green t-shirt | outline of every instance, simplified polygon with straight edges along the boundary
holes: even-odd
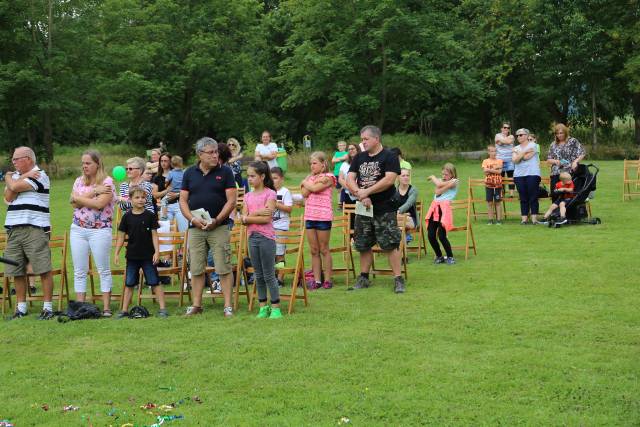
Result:
[[[339,175],[339,173],[341,165],[345,162],[341,161],[336,163],[335,162],[334,171],[333,173],[335,177]],[[342,157],[348,154],[348,152],[346,151],[338,151],[334,153],[334,157]]]

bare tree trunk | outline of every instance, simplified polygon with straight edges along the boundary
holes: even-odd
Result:
[[[53,159],[54,155],[53,150],[53,142],[52,115],[51,108],[46,106],[43,116],[43,144],[45,152],[45,160],[50,163]],[[47,62],[45,68],[47,77],[50,77],[51,73],[50,69],[51,67],[51,61],[53,46],[52,40],[53,36],[53,0],[48,0],[48,32],[47,55]]]
[[[507,99],[509,114],[509,119],[512,126],[515,126],[516,121],[515,118],[515,113],[513,99],[513,94],[511,86],[508,82],[506,85],[507,89]]]
[[[596,90],[594,85],[591,92],[592,110],[592,149],[596,149],[597,143],[597,121],[596,98]]]
[[[385,114],[387,98],[387,94],[386,75],[388,64],[388,59],[386,54],[384,42],[381,47],[382,53],[382,62],[381,81],[382,85],[381,92],[381,98],[378,123],[378,127],[382,130],[384,125],[385,118]]]

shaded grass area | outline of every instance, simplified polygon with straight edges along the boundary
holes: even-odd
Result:
[[[479,254],[465,262],[459,253],[456,266],[433,266],[428,259],[411,258],[407,294],[393,295],[391,278],[376,278],[374,287],[362,292],[347,292],[339,275],[335,289],[312,292],[310,307],[298,306],[295,314],[278,321],[256,321],[243,304],[234,320],[223,320],[220,302],[198,319],[183,319],[175,302],[170,302],[171,319],[85,321],[63,324],[36,321],[34,316],[2,324],[0,370],[0,419],[7,418],[19,425],[151,425],[156,417],[139,407],[150,401],[159,405],[184,400],[170,413],[186,417],[169,425],[337,425],[342,417],[348,417],[353,425],[502,424],[637,425],[640,420],[639,354],[640,344],[638,277],[637,215],[640,201],[620,202],[621,162],[601,162],[602,173],[592,211],[603,219],[602,225],[552,229],[520,226],[514,217],[501,227],[474,222]],[[54,181],[54,230],[68,230],[72,213],[65,201],[73,180]],[[433,195],[424,177],[440,171],[437,164],[416,169],[413,180],[425,201]],[[461,178],[480,175],[477,163],[458,164]],[[78,412],[62,412],[63,405],[77,405]],[[291,173],[287,180],[297,183],[304,175]],[[187,399],[198,395],[202,403]],[[49,412],[39,408],[46,402]],[[461,234],[451,238],[461,242]]]

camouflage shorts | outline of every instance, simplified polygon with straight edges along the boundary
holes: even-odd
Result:
[[[368,217],[360,215],[356,215],[354,232],[354,246],[357,251],[362,252],[369,251],[377,242],[382,250],[389,251],[398,248],[401,240],[401,233],[397,223],[397,212],[387,212],[389,213],[376,214],[372,217]]]

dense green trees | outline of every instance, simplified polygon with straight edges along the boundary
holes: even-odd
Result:
[[[614,117],[630,114],[636,119],[636,142],[640,144],[640,4],[638,0],[611,2],[603,0],[312,0],[265,1],[247,0],[0,0],[0,145],[5,148],[25,143],[39,148],[49,160],[53,155],[53,144],[85,144],[95,141],[127,142],[147,147],[165,139],[173,151],[187,153],[196,137],[206,134],[219,137],[256,135],[266,126],[284,137],[296,140],[308,132],[321,141],[353,135],[363,123],[377,123],[387,132],[492,134],[499,120],[509,120],[518,126],[546,129],[553,120],[608,127]]]

